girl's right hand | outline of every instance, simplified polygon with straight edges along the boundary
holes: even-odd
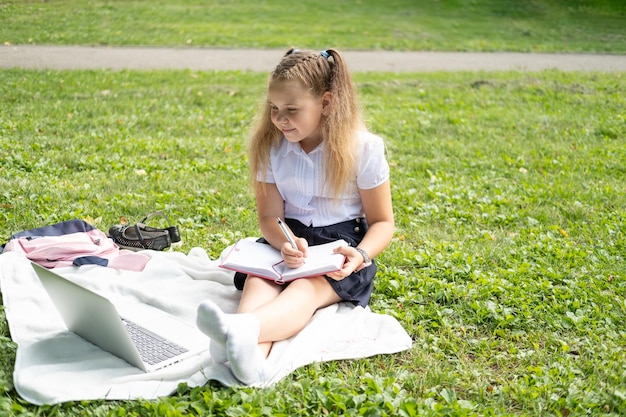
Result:
[[[281,247],[281,254],[286,263],[288,267],[293,268],[299,267],[303,265],[307,254],[308,242],[303,238],[296,237],[294,240],[299,249],[294,249],[289,242],[284,242]]]

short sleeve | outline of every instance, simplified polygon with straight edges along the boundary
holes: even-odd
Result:
[[[272,161],[271,163],[272,158],[269,158],[267,167],[264,173],[263,170],[259,170],[256,175],[256,180],[259,182],[269,183],[272,184],[276,182],[274,175],[274,172],[272,166]]]
[[[382,138],[371,133],[367,132],[359,132],[358,141],[359,153],[357,171],[357,186],[361,189],[372,189],[382,184],[389,179],[390,171],[389,165],[386,159],[384,142]]]

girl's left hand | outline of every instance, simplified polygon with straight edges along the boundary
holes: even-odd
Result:
[[[329,277],[337,281],[341,280],[350,275],[354,272],[356,272],[363,268],[363,258],[359,252],[353,247],[349,246],[340,246],[342,247],[335,248],[333,252],[343,254],[346,258],[343,266],[341,270],[331,273],[325,274]]]

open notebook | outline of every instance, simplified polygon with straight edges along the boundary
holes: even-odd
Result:
[[[31,263],[43,285],[68,329],[95,345],[108,352],[149,373],[171,365],[207,350],[211,340],[197,328],[179,320],[158,309],[140,303],[116,307],[106,298],[65,278],[58,274],[35,263]],[[123,315],[118,314],[118,308],[122,311]]]
[[[297,279],[322,275],[340,270],[345,261],[345,255],[333,252],[335,248],[349,245],[343,239],[323,244],[308,247],[308,254],[303,265],[297,268],[289,268],[284,261],[280,252],[268,244],[247,239],[243,239],[238,241],[226,255],[219,266],[223,268],[256,276],[262,278],[273,280],[277,283],[282,284]]]

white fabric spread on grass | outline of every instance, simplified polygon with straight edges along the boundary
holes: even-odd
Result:
[[[213,363],[208,352],[154,373],[146,373],[85,341],[66,328],[26,257],[18,253],[6,252],[0,256],[0,288],[12,338],[18,346],[14,371],[15,389],[23,399],[34,404],[52,404],[70,401],[102,399],[152,399],[174,393],[179,383],[186,383],[191,387],[201,386],[212,379],[230,387],[239,384],[226,365]],[[59,274],[120,302],[139,302],[151,305],[195,325],[197,306],[204,300],[212,300],[226,312],[234,312],[241,294],[232,286],[232,273],[219,269],[217,260],[211,260],[203,249],[194,248],[189,253],[142,251],[152,257],[142,272],[115,269],[93,265],[55,269]],[[395,318],[345,303],[339,303],[318,311],[307,327],[291,339],[276,343],[268,360],[273,370],[271,377],[258,386],[269,386],[279,381],[298,368],[314,362],[367,357],[379,354],[395,353],[410,348],[411,339]]]

